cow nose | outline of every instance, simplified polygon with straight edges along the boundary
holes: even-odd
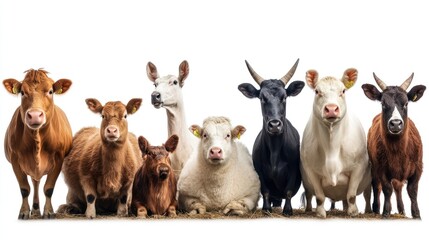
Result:
[[[155,108],[160,108],[162,103],[161,98],[161,94],[159,92],[155,91],[151,94],[151,100],[152,106],[153,104]]]
[[[396,134],[401,132],[403,128],[403,124],[402,120],[398,119],[394,119],[389,121],[389,129],[391,132]]]
[[[119,129],[115,126],[108,126],[107,128],[106,126],[105,132],[106,138],[109,140],[115,141],[116,140],[119,138]]]
[[[268,123],[269,131],[273,133],[276,133],[281,131],[282,127],[282,121],[276,119],[274,120],[270,120]]]
[[[37,110],[32,110],[27,112],[25,116],[26,116],[26,121],[28,126],[32,128],[38,128],[45,123],[45,114],[43,111]]]
[[[324,111],[325,118],[337,118],[339,116],[340,110],[339,112],[339,107],[335,104],[329,104],[325,106]]]
[[[209,154],[209,158],[212,159],[222,159],[222,149],[218,147],[212,147],[210,150]]]
[[[159,175],[160,179],[164,180],[165,179],[168,177],[169,171],[169,167],[165,165],[162,165],[159,169]]]

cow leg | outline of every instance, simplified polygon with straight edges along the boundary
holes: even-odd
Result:
[[[92,219],[96,217],[96,207],[95,205],[97,196],[96,189],[96,184],[93,178],[89,176],[84,176],[81,180],[81,182],[86,200],[86,209],[85,213],[86,217]]]
[[[365,213],[370,213],[372,212],[371,207],[370,201],[371,199],[371,184],[368,184],[368,186],[364,191],[363,193],[365,201]]]
[[[263,199],[263,203],[262,210],[263,211],[267,213],[271,213],[272,211],[271,203],[270,199],[270,195],[268,191],[264,191],[262,195]]]
[[[41,213],[40,211],[39,194],[39,187],[40,181],[35,181],[37,180],[32,179],[33,189],[34,189],[33,194],[33,201],[31,213],[31,216],[38,217],[40,217]]]
[[[43,214],[43,218],[46,219],[50,219],[55,217],[53,208],[51,200],[55,185],[59,175],[61,171],[63,161],[63,157],[59,157],[60,160],[56,160],[56,164],[53,165],[55,165],[51,172],[47,174],[47,178],[44,187],[44,192],[46,200],[45,199],[45,204]]]
[[[14,173],[17,179],[20,189],[22,198],[22,202],[20,210],[18,217],[18,219],[29,219],[30,213],[30,208],[28,200],[28,197],[30,193],[30,186],[28,180],[27,175],[21,171],[19,164],[15,161],[11,161]],[[13,156],[11,157],[14,159],[17,157]]]
[[[413,218],[416,219],[421,219],[420,214],[420,213],[417,201],[418,188],[419,178],[420,180],[420,175],[416,176],[415,175],[408,179],[407,187],[407,191],[410,198],[411,204],[411,213]]]
[[[128,204],[127,206],[129,196],[126,192],[125,194],[123,194],[119,200],[119,202],[117,210],[117,215],[120,217],[124,217],[128,216]]]
[[[380,201],[381,185],[377,180],[373,179],[372,182],[372,186],[373,194],[374,198],[372,206],[372,211],[377,214],[380,214]]]
[[[384,179],[384,180],[382,183],[382,189],[384,196],[384,204],[382,216],[383,218],[387,218],[390,216],[391,210],[391,197],[393,190],[393,188],[391,182],[386,179]]]
[[[305,212],[312,212],[312,201],[313,193],[312,195],[309,191],[305,191],[305,196],[307,204],[305,208]]]
[[[342,201],[343,211],[345,211],[349,208],[348,201],[346,200],[344,200]]]
[[[335,201],[331,200],[330,211],[335,210]]]
[[[293,214],[293,210],[291,205],[291,201],[292,195],[293,197],[292,191],[287,191],[285,202],[285,203],[282,214],[286,216],[292,216]]]
[[[403,184],[402,182],[395,179],[392,179],[392,185],[395,193],[397,204],[398,213],[402,215],[405,215],[404,206],[402,196],[402,192]]]

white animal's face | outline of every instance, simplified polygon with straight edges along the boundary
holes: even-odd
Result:
[[[308,71],[306,77],[308,85],[314,90],[315,95],[313,105],[313,115],[327,123],[334,123],[340,121],[344,116],[346,114],[347,108],[345,97],[346,90],[352,86],[353,86],[357,78],[357,70],[353,69],[349,69],[344,72],[343,78],[340,80],[336,78],[330,76],[318,79],[318,73],[314,70]]]
[[[209,117],[204,121],[203,128],[197,125],[191,125],[190,130],[193,134],[201,139],[199,146],[199,150],[204,160],[213,165],[224,164],[232,155],[236,151],[234,141],[235,138],[239,138],[246,130],[243,126],[239,125],[234,128],[232,128],[230,123],[228,119],[224,117]]]
[[[155,80],[154,83],[155,89],[151,96],[151,102],[155,108],[166,107],[171,107],[176,106],[179,99],[182,99],[182,89],[180,85],[177,77],[172,75],[161,77]]]

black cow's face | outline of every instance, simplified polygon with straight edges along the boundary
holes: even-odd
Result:
[[[407,123],[407,108],[408,102],[407,93],[402,89],[398,87],[387,87],[383,93],[381,99],[382,110],[382,114],[383,122],[387,129],[389,134],[397,135],[402,133],[404,127]]]
[[[368,84],[363,84],[362,87],[366,96],[370,99],[380,101],[382,106],[382,117],[384,129],[388,135],[401,135],[406,127],[408,120],[408,101],[416,102],[422,97],[426,87],[423,85],[414,86],[408,93],[406,90],[410,83],[413,77],[413,73],[401,86],[388,86],[374,74],[374,77],[377,83],[383,91],[381,93],[374,85]]]
[[[289,96],[295,96],[299,94],[304,86],[304,81],[295,81],[290,84],[288,88],[285,88],[285,84],[279,80],[264,80],[261,84],[261,88],[262,89],[258,90],[248,83],[244,83],[239,85],[239,89],[246,97],[251,98],[259,98],[261,103],[261,108],[263,117],[264,127],[265,131],[272,135],[277,135],[282,134],[284,130],[284,126],[286,119],[286,98]]]

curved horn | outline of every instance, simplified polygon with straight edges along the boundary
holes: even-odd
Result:
[[[374,72],[373,71],[373,75],[376,82],[381,89],[382,90],[384,91],[385,90],[387,86],[386,85],[382,80],[378,78]]]
[[[410,77],[404,81],[400,87],[401,88],[406,91],[409,86],[410,85],[413,78],[414,73],[412,73]]]
[[[299,62],[299,58],[298,58],[294,65],[292,67],[287,74],[280,79],[282,81],[283,81],[285,85],[287,84],[290,79],[291,79],[295,72],[298,64]]]
[[[247,61],[246,59],[245,61],[246,65],[252,77],[258,84],[259,85],[261,85],[262,81],[264,81],[264,79],[256,73]]]

